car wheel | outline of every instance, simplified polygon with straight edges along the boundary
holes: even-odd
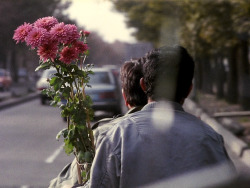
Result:
[[[41,104],[44,105],[46,104],[46,99],[42,98],[41,99]]]

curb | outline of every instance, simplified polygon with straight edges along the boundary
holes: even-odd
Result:
[[[250,168],[250,150],[245,150],[248,146],[249,145],[238,138],[229,131],[222,126],[216,119],[212,118],[207,114],[191,100],[190,99],[186,99],[184,106],[185,110],[191,113],[197,117],[200,117],[200,119],[209,125],[217,132],[223,136],[225,144],[225,147],[234,153],[238,157],[240,161],[248,167]]]
[[[35,99],[39,97],[39,94],[37,93],[29,93],[31,94],[27,94],[27,95],[16,98],[11,98],[4,101],[0,102],[0,110],[1,110],[12,107],[13,106],[29,101]]]

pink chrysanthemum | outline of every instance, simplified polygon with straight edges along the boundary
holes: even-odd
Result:
[[[44,45],[43,45],[39,47],[38,48],[37,53],[40,57],[41,60],[46,61],[49,59],[51,59],[53,62],[54,60],[55,59],[57,55],[58,47],[57,43],[49,43]]]
[[[14,34],[13,39],[16,40],[16,43],[23,42],[24,42],[26,37],[28,34],[32,29],[33,28],[31,24],[29,23],[24,23],[24,24],[20,26],[15,30]]]
[[[80,36],[77,30],[77,27],[75,25],[71,24],[66,24],[64,28],[64,29],[67,34],[66,36],[68,37],[65,37],[63,43],[68,44],[77,40]]]
[[[88,37],[90,34],[90,32],[88,31],[83,31],[84,36]]]
[[[59,60],[60,60],[65,63],[68,64],[69,64],[75,59],[78,57],[78,53],[76,52],[75,48],[71,48],[67,46],[65,47],[64,47],[60,54],[61,55]]]
[[[47,33],[47,30],[42,28],[38,28],[34,27],[29,33],[26,38],[25,40],[26,40],[27,45],[29,45],[33,48],[43,45],[49,42],[50,38],[50,35],[48,31]]]
[[[53,27],[51,28],[50,32],[52,39],[56,41],[61,42],[66,38],[67,38],[67,33],[64,28],[65,24],[63,23],[59,23],[57,24]]]
[[[56,18],[49,16],[50,17],[39,18],[35,23],[34,21],[34,26],[36,27],[40,27],[46,29],[48,31],[54,26],[57,24],[58,24],[58,20]]]
[[[89,49],[87,44],[84,44],[84,43],[80,41],[76,41],[73,45],[73,46],[75,49],[77,53],[83,53]]]
[[[53,28],[52,27],[50,33],[52,37],[52,39],[57,41],[61,43],[68,44],[73,42],[77,40],[79,37],[80,36],[75,25],[70,24],[58,23],[60,24],[56,24]]]

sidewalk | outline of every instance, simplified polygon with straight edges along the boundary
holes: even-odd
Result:
[[[0,110],[16,105],[36,98],[40,95],[36,92],[35,87],[34,85],[25,83],[15,83],[15,85],[14,83],[9,91],[1,91],[0,94]]]

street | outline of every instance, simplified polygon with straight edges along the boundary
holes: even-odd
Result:
[[[12,107],[4,109],[0,111],[0,125],[1,129],[0,134],[0,167],[1,171],[0,182],[0,188],[6,187],[17,188],[29,188],[33,187],[38,188],[48,187],[49,181],[57,176],[66,164],[72,161],[74,157],[73,155],[69,156],[66,155],[63,150],[63,138],[58,141],[55,138],[58,132],[67,126],[60,115],[60,109],[46,105],[40,105],[40,98],[37,98]],[[244,174],[250,171],[228,147],[229,154],[236,166],[236,168]],[[102,112],[95,112],[96,120],[106,117],[110,117],[109,114]]]
[[[48,105],[40,105],[39,98],[25,103],[0,111],[0,129],[1,127],[0,136],[1,140],[0,145],[0,167],[1,171],[0,182],[0,187],[48,187],[49,181],[57,175],[61,171],[63,167],[73,159],[74,155],[68,156],[64,153],[62,146],[64,139],[56,140],[56,134],[62,129],[66,127],[66,122],[64,122],[60,115],[60,109],[52,107]]]

